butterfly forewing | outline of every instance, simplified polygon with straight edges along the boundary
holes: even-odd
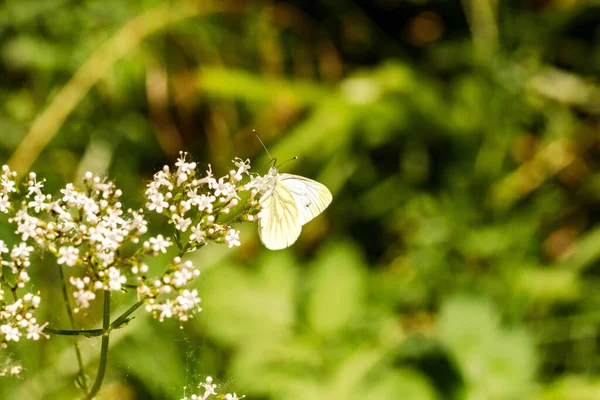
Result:
[[[332,202],[332,195],[328,188],[322,184],[313,180],[298,175],[288,174],[280,174],[280,179],[279,186],[283,185],[288,189],[297,205],[300,223],[303,225],[309,222],[322,212]]]
[[[296,241],[301,231],[300,215],[296,201],[285,185],[280,184],[276,184],[270,193],[261,198],[262,208],[263,208],[262,217],[259,221],[259,235],[261,240],[268,249],[275,250],[286,248]]]

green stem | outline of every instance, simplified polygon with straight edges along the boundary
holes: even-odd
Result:
[[[67,330],[55,329],[47,327],[44,330],[45,333],[67,336],[80,336],[93,337],[100,336],[104,333],[103,329],[79,330]]]
[[[71,330],[55,329],[48,327],[44,329],[44,332],[52,334],[68,336],[76,336],[95,337],[103,335],[105,333],[105,329],[76,330]],[[128,317],[143,304],[143,301],[139,301],[133,305],[113,322],[109,326],[109,330],[118,329],[126,322]]]
[[[104,294],[103,323],[103,330],[101,348],[100,361],[96,378],[90,391],[85,398],[85,400],[92,400],[98,392],[102,384],[106,370],[107,365],[110,331],[110,291],[106,290],[105,289]]]
[[[17,291],[17,287],[15,286],[16,287],[11,287],[11,292],[14,300],[17,301],[18,299]]]
[[[110,326],[111,329],[115,329],[121,327],[122,324],[125,323],[129,315],[133,313],[138,308],[142,305],[143,305],[143,301],[139,301],[133,305],[126,311],[115,320]]]
[[[71,310],[69,298],[67,290],[64,272],[62,266],[58,265],[59,272],[61,284],[61,289],[66,309],[67,314],[70,322],[71,329],[75,330],[75,324],[72,310]],[[88,391],[88,383],[85,375],[83,359],[81,353],[77,337],[74,341],[74,346],[77,360],[79,368],[79,377],[78,382],[80,382],[82,388],[85,393],[89,392]]]
[[[174,230],[174,235],[173,235],[175,242],[177,246],[181,253],[182,249],[182,245],[181,243],[179,231],[175,228],[173,228]]]

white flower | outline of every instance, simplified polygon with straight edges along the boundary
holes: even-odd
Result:
[[[155,210],[159,213],[162,213],[164,209],[168,208],[169,204],[165,199],[164,195],[161,193],[157,192],[149,196],[148,199],[151,201],[145,205],[150,211]]]
[[[204,388],[205,392],[203,398],[207,398],[209,394],[210,395],[216,395],[216,384],[212,384],[213,380],[211,376],[207,376],[205,383],[202,383],[198,386]]]
[[[121,290],[123,284],[126,283],[126,277],[121,275],[120,270],[114,267],[110,267],[107,272],[108,278],[109,276],[108,290],[116,291]]]
[[[163,321],[166,318],[171,318],[173,315],[173,308],[172,304],[170,300],[166,300],[165,303],[156,306],[161,312],[159,316],[159,321]]]
[[[202,300],[198,297],[198,293],[196,289],[190,291],[186,289],[178,296],[177,295],[176,301],[182,310],[183,311],[187,311],[196,309],[201,301]]]
[[[210,182],[211,188],[215,190],[214,194],[218,197],[221,195],[227,199],[235,194],[235,186],[229,182],[225,181],[222,176],[217,182]]]
[[[172,244],[169,239],[165,239],[162,235],[158,235],[159,236],[155,237],[150,238],[146,243],[145,241],[145,246],[149,247],[155,252],[159,252],[166,253],[166,249]]]
[[[27,191],[28,189],[28,193],[27,195],[28,197],[33,194],[40,195],[42,194],[41,190],[43,187],[43,181],[39,182],[37,182],[35,173],[31,172],[29,176],[30,179],[27,184],[28,184]]]
[[[34,200],[30,202],[27,204],[28,208],[33,208],[36,213],[38,213],[42,210],[47,209],[50,205],[45,202],[47,198],[44,194],[39,193],[35,195]]]
[[[197,225],[191,228],[191,232],[192,232],[189,238],[189,240],[193,242],[200,243],[200,244],[205,242],[206,234],[206,233],[201,223],[198,223]]]
[[[241,245],[239,237],[239,231],[238,231],[234,229],[230,229],[227,234],[225,238],[225,242],[226,242],[229,248],[231,248],[234,246],[239,246]]]
[[[250,160],[242,160],[238,158],[237,157],[234,161],[235,166],[239,169],[237,171],[233,170],[229,173],[237,183],[238,182],[242,180],[243,176],[243,174],[248,173],[248,172],[250,168]]]
[[[24,242],[31,237],[34,238],[38,236],[37,229],[41,221],[38,218],[28,215],[26,209],[21,209],[16,213],[15,217],[8,221],[17,223],[17,233],[21,233],[21,238]]]
[[[195,162],[187,163],[185,160],[186,155],[187,157],[187,153],[181,152],[180,153],[180,157],[174,165],[178,167],[177,171],[177,175],[181,174],[185,174],[189,175],[192,171],[193,172],[196,167],[196,163]]]
[[[224,396],[217,393],[217,385],[213,383],[213,377],[207,376],[204,383],[198,384],[198,388],[204,390],[204,393],[200,395],[194,394],[189,397],[185,397],[181,400],[206,400],[216,398],[222,398],[226,400],[240,400],[246,396],[239,397],[234,393],[232,394],[228,393]]]
[[[181,186],[186,180],[187,182],[188,176],[188,175],[184,173],[181,173],[177,175],[177,186]]]
[[[21,242],[18,246],[14,246],[11,252],[11,258],[14,260],[27,260],[33,251],[35,249],[31,246],[28,246],[25,242]]]
[[[188,218],[184,218],[179,215],[175,214],[176,215],[173,215],[172,219],[175,224],[175,228],[180,231],[185,232],[191,224],[192,220]]]
[[[15,342],[19,341],[21,334],[18,328],[12,326],[7,324],[5,324],[0,326],[0,334],[4,334],[6,342],[7,341],[15,341]]]
[[[59,249],[59,257],[56,262],[60,265],[65,264],[68,266],[73,266],[77,263],[79,255],[79,251],[76,247],[70,246],[66,246]]]
[[[96,297],[95,293],[89,290],[80,289],[80,290],[73,292],[73,297],[75,301],[79,308],[74,309],[74,312],[78,312],[80,308],[89,308],[90,304],[90,301],[94,300]]]
[[[190,197],[192,203],[196,205],[199,211],[204,211],[205,209],[208,213],[212,213],[213,209],[213,202],[217,199],[215,198],[217,197],[204,194],[194,197]]]
[[[172,185],[170,181],[170,176],[168,172],[168,167],[166,167],[166,168],[158,172],[154,175],[154,180],[148,185],[150,190],[150,188],[153,188],[156,192],[161,186],[165,186],[170,190],[172,189]]]
[[[6,174],[1,176],[0,183],[4,189],[4,193],[16,192],[16,190],[15,185],[16,185],[15,181],[11,179],[10,179]]]
[[[9,209],[9,208],[11,205],[8,195],[3,194],[1,195],[0,196],[0,212],[7,213],[8,213]]]
[[[12,376],[16,376],[20,374],[22,372],[23,368],[23,366],[21,365],[15,365],[10,368],[10,373]]]
[[[40,325],[33,323],[29,323],[27,327],[27,333],[26,338],[29,339],[35,340],[39,340],[41,336],[43,336],[47,337],[47,335],[43,333],[44,328],[48,325],[48,323],[42,324],[44,325]]]

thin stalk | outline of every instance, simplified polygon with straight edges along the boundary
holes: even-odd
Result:
[[[100,361],[96,378],[90,391],[85,398],[85,400],[92,400],[98,392],[102,384],[105,374],[107,365],[110,333],[110,291],[106,290],[105,289],[104,294],[103,323],[103,330],[101,348]]]
[[[79,330],[67,330],[55,329],[46,327],[43,332],[57,335],[70,336],[78,336],[93,337],[100,336],[104,333],[103,329]]]
[[[58,265],[59,272],[61,285],[61,289],[66,309],[67,314],[70,322],[71,329],[75,330],[75,324],[72,310],[71,310],[69,298],[66,285],[64,272],[62,266]],[[84,392],[88,394],[88,383],[85,375],[83,359],[81,353],[77,338],[75,338],[73,343],[79,368],[79,381]]]
[[[16,287],[11,287],[11,292],[14,300],[17,301],[18,299],[17,291],[17,287],[15,286]]]
[[[133,305],[126,311],[121,315],[111,324],[110,323],[110,328],[113,329],[119,328],[126,320],[130,314],[132,314],[138,308],[142,305],[143,305],[143,301],[139,301]]]

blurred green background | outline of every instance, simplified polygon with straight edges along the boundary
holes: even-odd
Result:
[[[261,247],[254,224],[242,225],[242,248],[211,245],[190,256],[203,271],[199,284],[204,311],[182,329],[174,322],[159,323],[141,311],[129,326],[113,334],[102,399],[179,399],[210,374],[226,389],[264,400],[428,399],[600,399],[600,1],[567,0],[398,0],[240,1],[4,0],[0,8],[0,157],[22,173],[31,170],[47,179],[46,188],[55,194],[66,182],[79,181],[86,170],[111,176],[123,190],[125,204],[140,207],[145,184],[162,165],[173,163],[180,149],[223,174],[233,157],[252,158],[255,171],[265,173],[268,159],[251,130],[256,129],[272,154],[282,160],[301,157],[283,169],[324,182],[335,196],[325,213],[305,227],[299,241],[290,249],[272,253]],[[3,399],[75,399],[76,362],[69,337],[53,337],[47,341],[17,345],[2,351],[23,362],[25,369],[20,379],[0,378]],[[31,270],[45,300],[45,316],[55,328],[67,325],[56,286],[56,267],[42,256]],[[89,373],[94,375],[100,344],[94,339],[81,339]],[[98,327],[98,313],[93,309],[78,317],[82,327]],[[115,315],[133,302],[133,296],[115,295]],[[5,220],[0,228],[4,240],[16,240]]]

